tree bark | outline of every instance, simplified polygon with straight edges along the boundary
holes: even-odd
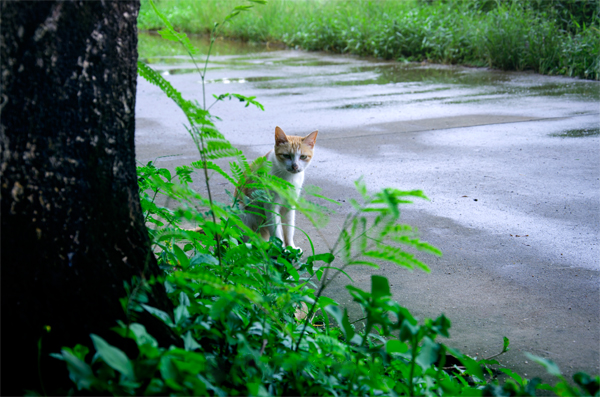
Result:
[[[78,343],[91,345],[89,334],[94,332],[110,340],[117,318],[127,321],[118,299],[127,296],[122,284],[135,276],[148,278],[159,273],[142,217],[137,186],[134,143],[135,121],[134,115],[137,71],[137,27],[138,1],[6,2],[1,2],[1,71],[2,75],[0,139],[1,202],[2,318],[2,362],[1,395],[21,395],[26,388],[42,391],[38,376],[37,342],[43,334],[41,371],[47,393],[69,384],[66,366],[47,354]],[[151,305],[171,312],[171,305],[161,284],[153,288]],[[167,345],[178,342],[157,322],[151,325],[153,335]]]

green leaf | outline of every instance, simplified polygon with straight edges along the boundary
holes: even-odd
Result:
[[[557,364],[550,360],[525,352],[525,356],[541,365],[545,367],[548,373],[555,376],[559,377],[563,376]]]
[[[175,324],[180,325],[186,320],[191,317],[188,309],[187,306],[182,305],[178,305],[174,310],[174,316]]]
[[[425,337],[423,344],[420,350],[416,359],[417,364],[419,364],[424,371],[437,361],[440,349],[440,345],[436,343],[428,337]]]
[[[502,353],[507,352],[510,350],[509,345],[510,344],[509,337],[508,339],[505,335],[503,338],[503,348]]]
[[[327,313],[331,314],[339,325],[342,330],[347,341],[351,341],[355,333],[355,332],[350,323],[348,319],[347,309],[344,309],[344,313],[338,306],[329,305],[324,308]]]
[[[192,257],[190,261],[190,265],[198,265],[205,264],[214,265],[218,265],[218,259],[213,256],[208,254],[199,253]]]
[[[156,339],[148,333],[144,325],[137,323],[130,323],[129,326],[130,337],[131,337],[135,340],[137,345],[140,346],[148,345],[157,349],[158,343]],[[123,331],[123,333],[119,332],[122,336],[127,336],[124,334],[128,331],[124,323],[122,328],[118,329]]]
[[[179,37],[167,29],[165,28],[163,28],[159,30],[156,32],[160,34],[162,38],[172,41],[177,42],[179,41]]]
[[[176,380],[178,376],[179,372],[177,368],[173,363],[174,357],[166,355],[161,358],[159,366],[160,373],[164,380],[168,382],[170,380]]]
[[[505,368],[499,368],[498,370],[504,373],[515,380],[518,384],[523,385],[526,383],[526,380],[518,374],[509,369]]]
[[[173,245],[173,251],[175,254],[177,258],[179,264],[183,269],[187,269],[188,268],[190,263],[189,259],[185,253],[178,245],[174,244]]]
[[[186,307],[192,305],[188,296],[185,292],[181,291],[179,297],[179,301],[181,306],[185,306]]]
[[[311,264],[318,260],[324,261],[325,263],[330,264],[335,258],[334,254],[328,253],[323,253],[321,254],[313,255],[307,258],[307,263]]]
[[[386,344],[386,352],[389,353],[404,353],[408,351],[408,345],[405,343],[398,340],[388,340]]]
[[[185,335],[181,336],[184,342],[184,346],[185,350],[190,351],[192,351],[201,348],[201,345],[197,343],[192,334],[189,330]]]
[[[375,275],[371,275],[371,291],[374,298],[378,299],[382,297],[391,296],[391,294],[388,280],[386,277]]]
[[[70,379],[74,382],[79,390],[85,389],[86,390],[91,390],[94,385],[98,383],[98,379],[94,375],[90,366],[86,363],[63,349],[62,356],[67,365],[69,372]]]
[[[319,270],[331,269],[336,270],[345,275],[350,281],[354,282],[354,281],[345,271],[340,268],[335,267],[331,266],[322,266],[324,267],[320,267]]]
[[[169,315],[165,312],[159,309],[143,304],[141,304],[142,307],[151,314],[152,314],[160,319],[167,325],[170,327],[174,327],[174,324]]]
[[[72,355],[83,361],[85,361],[85,357],[89,352],[89,348],[86,346],[79,344],[77,344],[74,348],[64,347],[61,350],[66,351]],[[61,355],[59,354],[55,354],[54,357],[62,360],[63,359]]]
[[[411,324],[410,320],[406,319],[402,322],[402,324],[400,330],[400,340],[403,341],[412,340],[414,335],[418,334],[420,328],[418,326]]]
[[[477,361],[465,355],[458,354],[454,356],[456,356],[466,368],[467,372],[472,376],[476,377],[481,381],[485,380],[481,366]]]
[[[158,170],[158,173],[164,177],[169,181],[172,179],[171,174],[169,170],[164,168],[162,168]]]
[[[98,355],[102,358],[105,363],[131,380],[135,380],[133,365],[124,352],[117,348],[110,345],[103,339],[95,334],[90,334],[92,340]]]
[[[321,308],[325,308],[326,306],[331,305],[337,306],[340,304],[333,299],[325,296],[320,296],[318,300],[318,304]]]

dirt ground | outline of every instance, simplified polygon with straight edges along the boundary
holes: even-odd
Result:
[[[432,270],[429,274],[386,265],[377,270],[363,267],[349,269],[356,286],[369,290],[371,274],[384,274],[391,282],[394,298],[420,318],[445,315],[452,320],[451,337],[446,343],[476,357],[488,357],[502,350],[503,335],[511,339],[511,351],[499,358],[501,363],[529,377],[540,376],[548,380],[543,369],[523,356],[525,351],[553,360],[568,377],[578,370],[600,374],[600,242],[600,83],[574,79],[431,65],[410,65],[288,50],[215,57],[209,66],[207,94],[233,92],[256,97],[265,107],[265,112],[231,101],[210,109],[223,120],[217,127],[251,159],[264,154],[272,148],[274,128],[278,125],[289,134],[305,135],[319,128],[315,158],[307,171],[306,184],[321,186],[324,195],[340,202],[327,225],[321,232],[327,241],[335,241],[345,215],[351,210],[348,199],[358,196],[353,186],[356,179],[363,175],[370,190],[386,187],[423,190],[430,200],[407,205],[402,214],[403,222],[418,227],[422,239],[440,248],[444,256],[420,255]],[[155,87],[140,79],[138,83],[136,144],[138,161],[156,160],[159,166],[170,168],[197,160],[192,142],[185,129],[182,113]],[[186,72],[190,64],[152,61],[185,97],[201,99],[200,77]],[[344,288],[349,281],[338,277],[327,293],[348,306],[353,319],[362,315]],[[311,235],[317,252],[325,252],[327,245],[302,216],[296,222]],[[224,183],[216,181],[217,199],[226,200]],[[295,243],[308,251],[308,241],[299,234]],[[198,191],[203,191],[201,176],[196,176]]]

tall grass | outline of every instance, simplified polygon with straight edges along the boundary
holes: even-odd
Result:
[[[308,50],[320,50],[404,61],[428,61],[438,63],[484,66],[506,70],[532,70],[544,74],[557,74],[599,80],[600,76],[598,0],[579,1],[575,0],[518,1],[506,0],[437,1],[417,0],[336,0],[270,0],[268,4],[252,12],[245,13],[221,28],[222,35],[258,42],[279,42]],[[240,4],[242,0],[188,0],[168,1],[162,0],[157,5],[179,29],[192,33],[208,33],[216,20],[221,20],[233,6]],[[153,30],[161,25],[143,1],[138,24],[141,30]]]

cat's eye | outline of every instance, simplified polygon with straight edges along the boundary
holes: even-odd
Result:
[[[282,157],[286,159],[291,159],[291,155],[289,154],[283,154]]]
[[[306,160],[307,158],[307,156],[305,155],[301,155],[300,158],[302,160]]]

